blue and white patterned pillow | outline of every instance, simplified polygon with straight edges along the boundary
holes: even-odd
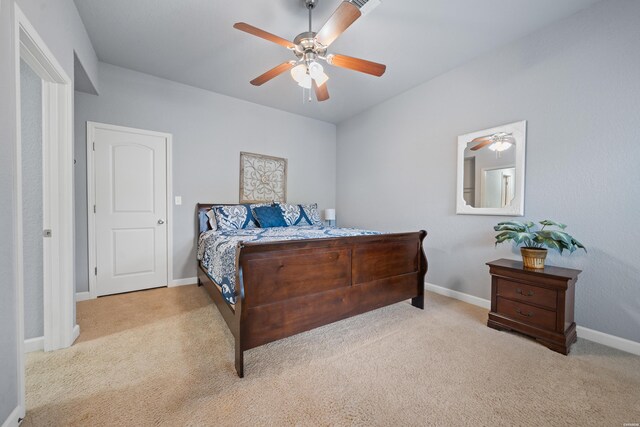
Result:
[[[301,209],[300,205],[295,205],[287,203],[280,203],[279,206],[283,215],[288,226],[299,225],[299,223],[303,218],[301,214],[302,209]]]
[[[317,204],[300,205],[296,205],[285,203],[279,204],[279,205],[286,222],[289,226],[302,225],[323,225],[317,209]]]
[[[213,211],[215,215],[215,220],[218,230],[226,230],[249,229],[259,227],[252,213],[252,209],[256,207],[271,206],[268,204],[244,204],[240,205],[214,206]],[[216,228],[211,227],[215,230]]]
[[[317,203],[313,203],[315,204],[300,205],[305,215],[307,221],[312,225],[323,225],[322,221],[319,214],[317,207]]]

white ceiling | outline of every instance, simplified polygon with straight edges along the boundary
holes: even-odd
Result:
[[[260,87],[249,85],[250,80],[282,62],[295,58],[287,49],[232,28],[234,22],[243,21],[290,40],[307,28],[307,13],[301,0],[74,0],[101,61],[264,105],[330,122],[337,123],[488,51],[542,28],[594,3],[599,0],[384,0],[380,6],[354,23],[331,47],[331,51],[387,64],[387,73],[380,78],[328,66],[330,100],[323,103],[303,103],[301,90],[286,73]],[[314,30],[317,31],[342,0],[321,0],[314,13]]]

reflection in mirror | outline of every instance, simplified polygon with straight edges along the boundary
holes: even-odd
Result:
[[[525,121],[460,136],[458,140],[458,192],[457,213],[468,214],[507,215],[523,215],[524,185],[524,166],[526,123]]]
[[[513,144],[509,145],[504,151],[493,151],[490,145],[472,152],[473,147],[477,146],[477,142],[469,142],[464,153],[464,199],[467,205],[478,208],[502,208],[510,206],[515,196],[515,149]]]

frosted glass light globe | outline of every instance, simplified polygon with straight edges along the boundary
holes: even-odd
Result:
[[[312,86],[312,79],[310,75],[309,74],[305,74],[302,78],[298,85],[306,89],[310,89]]]
[[[300,64],[291,69],[291,75],[294,80],[299,83],[304,79],[305,75],[307,75],[307,69],[305,65],[304,64]]]
[[[313,79],[316,81],[317,86],[321,86],[326,83],[326,82],[329,78],[327,74],[323,72],[318,76]]]
[[[314,61],[310,63],[309,68],[309,74],[312,78],[317,80],[320,77],[324,74],[323,66],[319,63]]]

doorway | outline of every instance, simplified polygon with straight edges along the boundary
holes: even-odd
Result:
[[[43,135],[42,99],[43,79],[21,58],[20,65],[21,144],[22,195],[23,241],[23,250],[24,306],[24,322],[25,352],[44,350],[44,273],[43,260],[47,255],[44,250],[43,197]]]
[[[482,200],[482,207],[487,208],[502,208],[510,206],[515,196],[515,167],[505,167],[507,168],[483,169],[481,198]]]
[[[170,182],[171,134],[97,123],[87,122],[87,165],[89,221],[89,292],[91,297],[96,297],[159,287],[169,285],[172,274]]]
[[[14,33],[16,105],[15,190],[16,199],[15,218],[16,227],[15,238],[16,243],[15,260],[18,289],[16,304],[18,311],[17,333],[18,339],[18,388],[21,418],[25,416],[25,327],[30,327],[30,334],[42,332],[41,347],[46,351],[70,347],[80,332],[74,317],[73,242],[73,179],[72,102],[73,88],[71,80],[18,6],[14,5]],[[42,310],[41,320],[37,320],[37,329],[25,324],[25,296]],[[25,71],[25,102],[33,104],[25,112],[25,128],[23,133],[21,69]],[[25,294],[25,277],[32,281],[32,272],[39,283]],[[31,203],[36,203],[40,201],[37,211],[33,213]],[[41,303],[33,293],[41,291]],[[30,171],[31,166],[39,171]],[[41,151],[33,152],[34,147]]]

